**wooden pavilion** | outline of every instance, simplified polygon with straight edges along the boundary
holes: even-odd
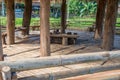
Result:
[[[96,21],[95,38],[96,39],[103,39],[102,46],[103,49],[108,50],[112,50],[114,44],[114,40],[115,26],[117,14],[118,2],[118,0],[97,0],[98,4],[97,10]],[[43,53],[39,55],[43,56],[50,56],[50,30],[49,32],[50,27],[49,23],[50,7],[50,0],[34,0],[40,2],[41,9],[40,10],[40,43],[41,53]],[[14,4],[15,0],[5,0],[5,2],[7,10],[7,26],[6,24],[7,30],[7,44],[10,45],[15,43],[15,25],[15,21]],[[25,8],[23,22],[22,26],[27,28],[27,30],[25,34],[29,35],[29,29],[31,14],[32,0],[25,0]],[[65,33],[66,23],[66,13],[67,9],[66,5],[66,0],[61,0],[62,5],[61,8],[61,33]],[[0,60],[4,60],[3,57],[2,46],[1,39],[1,35],[0,38]],[[61,1],[59,0],[53,0],[56,1]],[[22,0],[18,0],[20,1]],[[103,25],[104,23],[104,27]]]
[[[118,0],[98,0],[98,5],[96,19],[96,26],[95,35],[95,39],[102,38],[103,38],[102,47],[103,49],[107,50],[111,50],[113,48],[114,36],[115,31],[115,27],[117,12],[118,4]],[[40,32],[41,32],[40,36],[41,38],[40,42],[41,54],[42,52],[41,56],[50,56],[50,33],[49,29],[50,27],[49,22],[50,8],[50,0],[35,0],[33,1],[38,2],[40,1],[40,7],[41,5],[40,14]],[[15,33],[14,35],[15,27],[15,21],[14,4],[15,0],[5,0],[7,11],[7,26],[7,44],[10,45],[15,43],[15,37],[14,39]],[[27,30],[25,34],[29,35],[29,28],[31,15],[32,5],[32,0],[25,0],[25,8],[23,22],[22,26],[27,28]],[[61,33],[65,33],[66,23],[66,7],[66,0],[61,0],[62,5],[61,8]],[[55,1],[55,2],[59,1],[60,3],[60,0],[51,0],[51,1]],[[103,24],[104,22],[104,26],[103,28]],[[105,17],[105,22],[104,20]],[[22,0],[18,0],[20,1]]]
[[[96,26],[95,35],[95,39],[102,38],[103,38],[103,40],[102,47],[106,50],[111,50],[113,47],[115,29],[115,25],[117,13],[118,4],[118,0],[113,0],[115,1],[109,0],[98,0],[98,5],[96,19]],[[41,41],[40,45],[42,54],[40,55],[43,56],[50,56],[50,41],[49,22],[50,6],[50,0],[33,0],[36,2],[38,2],[40,1],[40,7],[41,5],[40,14],[40,25],[41,30],[40,28],[41,35],[40,33],[41,40],[39,41]],[[10,45],[15,43],[14,34],[15,28],[15,20],[14,7],[14,0],[5,0],[7,11],[7,40],[7,44]],[[29,34],[29,29],[31,14],[32,0],[25,0],[25,8],[23,22],[23,27],[26,27],[27,29],[26,34]],[[62,3],[61,10],[61,33],[65,33],[66,23],[66,0],[62,0],[61,3]],[[60,3],[60,0],[51,0],[52,1],[59,1]],[[103,26],[103,22],[104,24],[104,29]],[[106,13],[105,11],[106,8]],[[104,20],[105,17],[105,22]],[[22,0],[18,0],[20,1]]]

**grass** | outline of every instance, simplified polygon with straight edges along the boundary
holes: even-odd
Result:
[[[73,17],[75,18],[70,18],[67,23],[69,28],[85,28],[91,26],[95,23],[95,18],[85,18]],[[60,23],[61,19],[59,18],[50,18],[50,24],[51,28],[59,28],[60,27]],[[40,18],[32,18],[31,20],[31,24],[29,25],[33,26],[36,25],[40,25]],[[15,23],[16,27],[21,26],[22,26],[22,18],[16,18]],[[6,22],[6,17],[0,17],[1,23],[1,24],[5,26],[7,21]],[[120,18],[117,18],[117,22],[116,26],[120,27]]]

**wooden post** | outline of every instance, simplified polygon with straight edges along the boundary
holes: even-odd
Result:
[[[102,37],[102,33],[104,21],[104,19],[105,15],[104,17],[106,5],[106,0],[98,0],[97,12],[96,17],[96,25],[94,38],[97,39],[101,39]]]
[[[116,21],[118,6],[118,0],[108,0],[107,3],[107,8],[105,21],[104,32],[103,37],[103,41],[102,45],[103,49],[108,50],[112,50],[114,43],[114,38],[115,28],[116,24],[115,26],[116,22]]]
[[[2,42],[1,29],[1,25],[0,28],[0,61],[3,61],[4,60],[3,55],[3,53]]]
[[[1,37],[2,39],[1,34],[1,25],[0,28],[0,61],[3,61],[4,60],[3,51],[2,44],[2,40]],[[2,75],[0,71],[0,80],[2,80]]]
[[[11,80],[11,71],[10,67],[6,66],[2,68],[2,74],[3,80]]]
[[[40,45],[41,53],[40,51],[41,55],[39,56],[50,56],[50,33],[49,29],[50,29],[49,23],[50,9],[50,0],[40,0],[40,4],[41,8],[40,11]]]
[[[7,11],[6,9],[7,13],[7,44],[10,45],[15,43],[15,37],[14,39],[15,35],[15,19],[14,6],[14,0],[6,0],[6,7]]]
[[[61,33],[65,33],[66,25],[67,13],[67,9],[66,0],[62,0],[61,13]]]
[[[30,24],[32,11],[32,0],[25,0],[25,7],[24,11],[23,20],[22,26],[26,28],[26,30],[24,34],[25,35],[29,35]]]

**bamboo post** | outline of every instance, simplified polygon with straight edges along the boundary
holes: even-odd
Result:
[[[11,80],[11,68],[7,66],[6,66],[2,68],[2,74],[3,80]]]

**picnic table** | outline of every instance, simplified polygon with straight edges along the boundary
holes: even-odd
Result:
[[[67,44],[68,46],[68,40],[71,39],[73,40],[73,44],[77,43],[76,42],[76,40],[79,36],[76,34],[70,34],[72,35],[68,34],[52,34],[51,33],[50,38],[61,38],[62,40],[62,45],[66,46]]]

